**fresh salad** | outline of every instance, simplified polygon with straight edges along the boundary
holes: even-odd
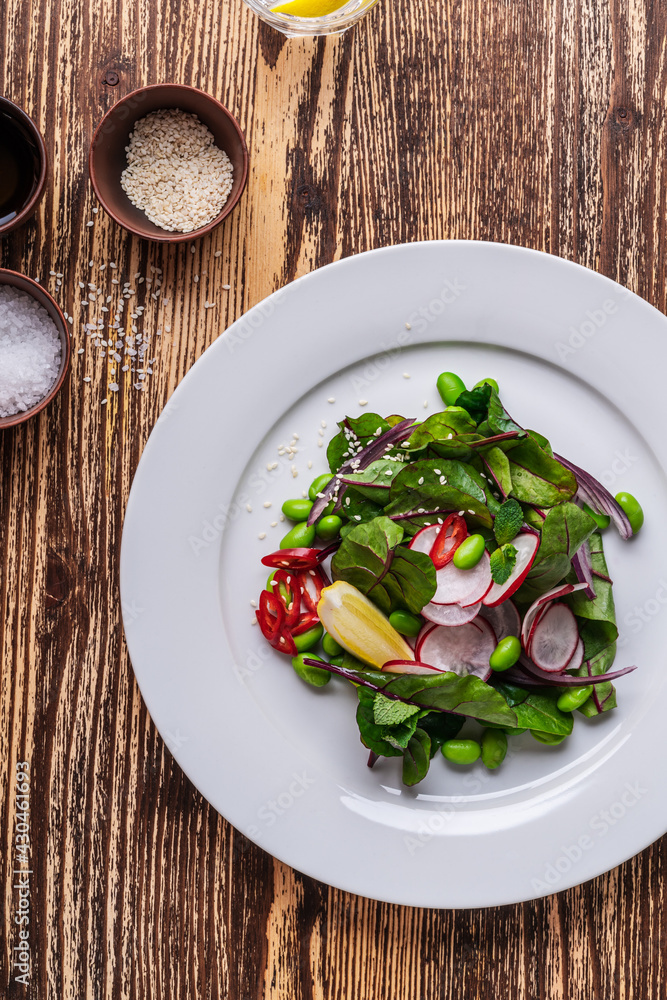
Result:
[[[355,686],[358,697],[357,724],[372,767],[378,757],[402,757],[403,782],[412,786],[424,778],[437,751],[452,763],[499,767],[507,754],[508,738],[529,731],[541,744],[560,744],[573,730],[575,710],[590,719],[616,707],[614,680],[636,668],[628,665],[611,672],[618,637],[611,580],[605,560],[602,533],[611,521],[626,540],[643,526],[643,510],[631,494],[611,495],[593,476],[554,452],[544,435],[520,426],[503,407],[495,380],[488,378],[468,391],[457,374],[446,372],[436,382],[445,407],[421,422],[394,414],[385,417],[369,412],[342,420],[326,451],[330,471],[314,480],[307,499],[286,500],[282,513],[295,523],[276,550],[261,560],[272,571],[255,611],[261,631],[273,648],[289,657],[301,680],[320,688],[337,675]]]

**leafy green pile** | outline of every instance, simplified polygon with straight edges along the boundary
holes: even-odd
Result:
[[[483,535],[495,584],[503,584],[511,577],[518,554],[513,542],[521,531],[539,534],[539,548],[527,576],[512,598],[522,616],[533,601],[561,583],[587,581],[588,587],[563,598],[575,616],[584,648],[583,663],[575,672],[581,679],[607,674],[614,660],[618,633],[612,591],[596,517],[583,510],[578,479],[567,462],[558,460],[545,436],[517,425],[504,407],[495,388],[487,383],[459,395],[456,402],[419,423],[368,412],[342,420],[326,451],[332,480],[316,499],[308,521],[314,524],[322,514],[337,514],[343,521],[339,546],[331,561],[332,578],[348,582],[369,598],[386,616],[400,610],[418,616],[437,592],[436,568],[428,554],[407,547],[412,537],[425,526],[441,524],[452,512],[463,516],[470,532]],[[357,717],[362,743],[376,756],[403,757],[403,781],[410,786],[423,778],[436,751],[458,734],[467,719],[512,736],[529,730],[542,742],[559,743],[573,730],[573,713],[559,710],[557,703],[566,688],[521,672],[520,666],[504,674],[494,674],[487,680],[445,672],[426,677],[373,670],[347,654],[337,662],[305,661],[346,678],[356,686],[359,699]],[[617,704],[612,682],[599,683],[579,709],[588,718],[607,711]]]

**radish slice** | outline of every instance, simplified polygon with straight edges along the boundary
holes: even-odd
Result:
[[[495,607],[511,596],[521,586],[531,567],[538,549],[540,540],[537,534],[525,532],[520,534],[511,542],[517,550],[515,567],[507,581],[503,585],[494,583],[483,599],[483,603],[489,607]]]
[[[429,555],[432,547],[438,535],[441,526],[436,524],[422,528],[411,540],[408,546],[409,549]]]
[[[561,598],[586,587],[585,583],[574,584],[563,584],[556,587],[537,598],[528,609],[525,615],[521,632],[521,637],[525,649],[529,644],[531,631],[540,610],[544,608],[544,605],[550,602]]]
[[[534,630],[530,644],[530,657],[539,668],[548,672],[559,673],[565,670],[575,653],[579,641],[579,637],[576,620],[571,610],[564,604],[557,603],[551,605],[540,618]]]
[[[436,572],[437,589],[431,603],[444,605],[459,604],[463,607],[468,607],[482,600],[493,583],[491,575],[489,554],[485,551],[479,563],[471,569],[467,570],[458,569],[452,561]]]
[[[436,604],[432,602],[422,609],[421,613],[429,622],[448,627],[454,627],[466,624],[474,620],[477,616],[481,607],[481,602],[464,608],[457,604]]]
[[[461,676],[473,674],[485,680],[490,676],[489,658],[496,646],[495,635],[491,626],[483,619],[477,617],[476,621],[457,627],[437,627],[431,630],[422,642],[421,651],[422,662],[431,664],[440,670],[451,671]]]
[[[437,626],[429,620],[421,629],[417,636],[414,648],[416,661],[420,659],[421,644],[431,630]]]
[[[580,637],[573,655],[567,664],[565,670],[577,670],[582,666],[584,658],[584,645],[583,641]]]
[[[444,671],[436,667],[421,662],[401,660],[389,660],[383,666],[381,671],[398,674],[431,675],[444,672]]]
[[[480,614],[492,627],[495,633],[497,642],[509,636],[519,637],[521,632],[521,619],[518,611],[512,600],[508,600],[496,607],[481,607]]]

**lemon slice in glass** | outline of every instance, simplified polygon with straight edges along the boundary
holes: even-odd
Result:
[[[328,15],[345,6],[348,0],[288,0],[270,8],[273,13],[279,13],[292,15],[296,17],[314,18]]]
[[[343,581],[337,581],[330,586],[323,589],[318,605],[318,615],[327,632],[342,646],[356,658],[379,669],[389,660],[414,660],[413,651],[398,632],[391,626],[388,620],[370,600],[353,586]]]

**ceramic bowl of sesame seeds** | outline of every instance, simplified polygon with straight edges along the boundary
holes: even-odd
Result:
[[[248,155],[245,139],[235,118],[219,101],[202,91],[185,85],[161,84],[141,88],[124,97],[107,112],[94,134],[89,153],[89,172],[95,193],[104,210],[123,228],[145,239],[169,243],[189,241],[209,233],[229,215],[241,197],[247,179]]]
[[[57,394],[65,379],[70,363],[70,339],[66,321],[56,301],[34,280],[11,270],[0,269],[0,431],[26,421],[43,410]]]

